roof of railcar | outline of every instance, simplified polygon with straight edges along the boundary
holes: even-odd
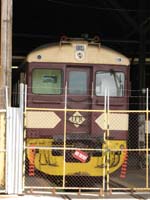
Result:
[[[70,63],[99,64],[126,65],[127,67],[130,63],[128,58],[122,54],[114,50],[107,47],[102,46],[100,43],[91,41],[90,42],[85,40],[71,40],[67,41],[62,41],[59,43],[47,44],[43,46],[41,46],[30,53],[28,54],[27,58],[27,62],[44,62],[65,63]],[[84,47],[82,50],[82,48],[78,50],[77,46],[81,46],[79,48],[82,46]],[[78,52],[80,55],[80,51],[82,55],[82,59],[80,56],[78,58]]]

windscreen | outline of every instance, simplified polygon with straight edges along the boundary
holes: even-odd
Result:
[[[112,96],[124,96],[124,91],[125,77],[123,72],[118,72],[114,71],[110,70],[112,71],[106,71],[108,72],[102,71],[97,71],[96,74],[96,89],[95,87],[96,95],[99,96],[104,96],[105,94],[105,90],[108,89],[109,91],[109,95]]]
[[[62,85],[62,74],[61,70],[51,69],[34,69],[32,73],[32,92],[35,94],[61,94],[62,88],[61,83]]]

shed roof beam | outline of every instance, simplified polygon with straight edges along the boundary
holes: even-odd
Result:
[[[125,12],[123,12],[118,11],[123,8],[115,1],[110,0],[106,0],[112,7],[117,8],[116,12],[114,13],[118,13],[123,19],[124,17],[124,21],[125,20],[131,25],[134,30],[138,30],[138,25],[135,20],[132,20],[134,19],[130,17],[128,13],[124,11]]]

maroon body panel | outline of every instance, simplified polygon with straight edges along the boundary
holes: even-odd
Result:
[[[72,111],[68,111],[66,117],[67,138],[74,134],[77,137],[103,137],[104,131],[94,122],[101,114],[97,112],[85,112],[79,111],[82,122],[78,121],[81,124],[76,128],[76,121],[77,117],[79,117],[75,110],[104,110],[104,96],[96,96],[95,91],[95,84],[96,72],[100,70],[104,71],[108,71],[113,70],[116,72],[123,72],[125,75],[125,82],[124,95],[119,97],[110,97],[109,109],[114,110],[127,110],[129,102],[128,103],[129,75],[129,67],[124,66],[102,65],[69,64],[43,63],[30,63],[27,67],[27,83],[28,87],[27,98],[27,107],[32,108],[65,109],[65,105],[67,109],[75,109]],[[51,69],[62,69],[62,77],[63,77],[61,85],[62,87],[62,93],[58,95],[50,95],[32,94],[32,73],[34,69],[41,69],[39,68]],[[56,111],[56,114],[61,118],[61,122],[53,129],[41,128],[42,129],[31,128],[27,128],[27,137],[36,138],[50,138],[59,135],[63,137],[64,133],[64,111]],[[84,82],[87,86],[88,89],[84,91],[83,85],[81,85],[84,94],[72,94],[72,91],[69,91],[69,77],[72,76],[72,72],[80,72],[88,78]],[[116,139],[123,140],[127,139],[127,131],[110,131],[110,139]],[[65,85],[67,85],[67,93],[65,90]],[[67,98],[65,98],[66,92],[67,94]]]

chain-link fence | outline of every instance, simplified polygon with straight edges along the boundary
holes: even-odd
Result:
[[[59,191],[66,189],[78,189],[100,191],[111,190],[150,190],[150,161],[149,110],[106,110],[96,110],[46,109],[38,109],[26,108],[25,123],[26,127],[25,140],[25,154],[24,158],[25,163],[24,170],[24,190],[47,190],[49,191],[55,189]]]

